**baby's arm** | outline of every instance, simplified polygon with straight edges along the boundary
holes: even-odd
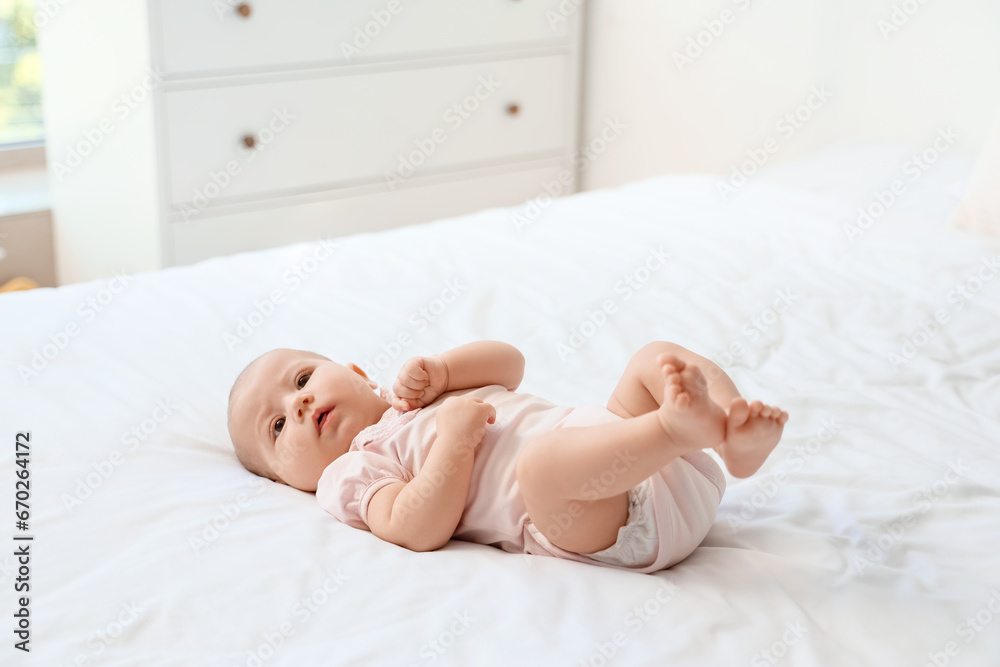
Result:
[[[424,466],[411,481],[389,484],[373,494],[368,507],[368,524],[372,533],[382,539],[415,551],[430,551],[444,546],[454,534],[463,513],[470,485],[476,449],[485,435],[486,424],[495,421],[495,408],[479,399],[466,396],[447,398],[439,409],[436,419],[438,433]]]
[[[514,392],[523,378],[524,358],[517,348],[499,341],[476,341],[430,357],[413,357],[405,362],[392,389],[398,398],[393,401],[393,406],[403,411],[428,405],[443,393],[460,389],[475,388],[496,384]]]
[[[498,341],[477,341],[451,349],[440,355],[448,369],[448,383],[446,391],[480,387],[496,384],[503,386],[514,392],[522,381],[525,361],[521,352],[511,345]]]
[[[368,521],[371,532],[381,539],[418,552],[438,549],[448,542],[456,529],[465,505],[473,468],[474,455],[470,447],[462,447],[456,443],[444,441],[439,437],[435,442],[423,468],[409,483],[398,482],[385,486],[373,495],[368,505]]]

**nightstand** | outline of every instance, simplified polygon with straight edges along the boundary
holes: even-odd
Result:
[[[54,287],[56,282],[52,227],[46,172],[44,168],[0,171],[0,286],[17,277],[29,278],[41,286]]]

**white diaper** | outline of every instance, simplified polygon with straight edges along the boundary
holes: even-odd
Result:
[[[606,549],[586,555],[586,557],[614,566],[629,568],[639,568],[651,565],[656,559],[658,548],[657,528],[653,508],[651,486],[652,480],[648,478],[629,490],[628,495],[629,503],[628,518],[625,525],[619,529],[616,542]]]

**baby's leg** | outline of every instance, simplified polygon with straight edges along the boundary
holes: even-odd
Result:
[[[732,475],[738,478],[748,477],[756,472],[779,441],[788,415],[776,407],[765,405],[758,401],[748,404],[727,374],[716,364],[676,344],[658,341],[646,345],[633,356],[608,402],[607,409],[627,419],[659,408],[657,397],[663,396],[663,375],[659,371],[662,355],[671,355],[680,361],[681,367],[692,365],[699,367],[707,378],[709,396],[716,403],[726,409],[728,419],[725,440],[712,445]]]
[[[698,367],[706,377],[709,398],[724,408],[728,408],[734,399],[739,398],[740,394],[735,385],[726,373],[714,363],[678,345],[662,341],[655,341],[644,346],[633,355],[612,394],[607,405],[607,409],[625,418],[635,417],[657,409],[663,396],[664,378],[657,358],[662,354],[672,354],[686,365],[691,364]]]
[[[692,365],[682,369],[664,361],[659,368],[663,375],[661,404],[656,410],[630,419],[586,427],[568,427],[545,433],[528,445],[519,458],[517,466],[518,481],[532,522],[556,546],[578,553],[591,553],[607,548],[615,542],[618,530],[628,519],[628,490],[683,454],[717,444],[724,438],[726,414],[709,397],[705,380],[698,368]]]

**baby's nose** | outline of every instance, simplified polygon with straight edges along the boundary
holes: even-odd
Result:
[[[295,411],[299,417],[305,416],[303,408],[312,403],[314,399],[310,394],[301,394],[295,397],[294,402]]]

